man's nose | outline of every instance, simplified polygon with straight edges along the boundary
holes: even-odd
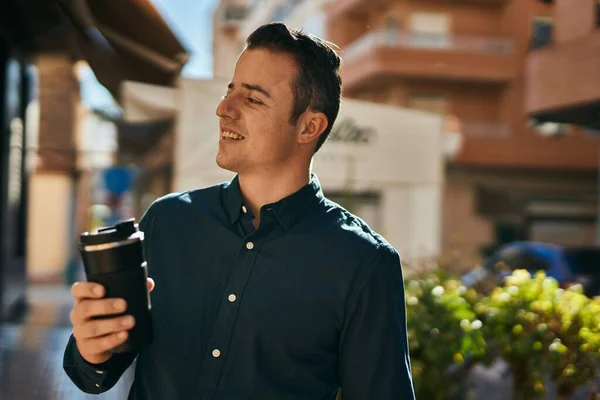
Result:
[[[221,118],[226,117],[233,119],[237,119],[239,116],[239,108],[238,103],[234,95],[230,95],[223,98],[217,107],[216,111],[216,115]]]

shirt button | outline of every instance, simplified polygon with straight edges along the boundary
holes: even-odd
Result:
[[[243,213],[247,213],[247,208],[244,206],[242,206],[242,209]]]
[[[104,372],[100,370],[99,370],[94,371],[98,374],[103,374]]]
[[[246,245],[246,247],[248,250],[252,250],[254,248],[254,244],[252,242],[248,242]]]
[[[228,297],[229,302],[233,303],[234,302],[235,302],[237,298],[236,295],[232,294],[231,293]]]
[[[219,349],[215,349],[212,351],[212,355],[215,359],[216,358],[220,357],[221,353]]]

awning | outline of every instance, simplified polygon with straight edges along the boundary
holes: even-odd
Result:
[[[599,101],[582,104],[576,104],[559,109],[544,110],[532,113],[529,115],[539,123],[551,122],[577,125],[592,131],[600,131],[600,101]]]
[[[120,86],[123,81],[128,80],[167,86],[172,85],[179,75],[190,55],[149,0],[3,0],[0,9],[0,26],[15,45],[20,49],[27,52],[44,51],[49,45],[52,50],[59,48],[66,51],[74,51],[69,45],[70,38],[75,44],[74,58],[81,58],[87,61],[100,82],[110,91],[117,101],[120,101]],[[65,43],[55,43],[61,38]]]
[[[181,70],[189,58],[189,54],[154,7],[149,0],[63,0],[57,2],[75,32],[74,36],[79,52],[90,65],[99,81],[120,101],[120,83],[127,80],[170,86],[180,74]]]
[[[169,119],[150,122],[133,123],[124,121],[116,121],[119,152],[122,156],[137,157],[141,157],[145,155],[160,141],[162,137],[170,132],[173,127],[173,119]]]
[[[177,99],[178,95],[176,88],[167,87],[137,82],[127,81],[121,85],[121,102],[124,120],[137,123],[142,122],[149,122],[162,119],[175,118],[178,110],[178,103]]]

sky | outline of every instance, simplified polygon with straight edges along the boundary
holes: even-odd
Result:
[[[182,72],[184,76],[202,78],[212,77],[212,16],[218,0],[151,0],[156,7],[180,40],[191,53],[191,57]]]

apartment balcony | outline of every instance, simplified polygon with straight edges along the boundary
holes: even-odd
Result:
[[[363,15],[369,13],[378,8],[385,9],[389,4],[394,2],[394,0],[324,0],[324,9],[330,16],[345,15]],[[449,3],[489,6],[501,6],[506,4],[509,0],[444,0]]]
[[[448,134],[459,134],[463,140],[488,139],[497,140],[506,140],[513,139],[515,134],[513,127],[508,123],[497,121],[482,119],[464,118],[460,118],[453,116],[446,116],[444,119],[444,132]]]
[[[390,4],[393,0],[324,0],[324,10],[331,16],[347,14],[345,15],[363,15],[373,11],[375,8],[379,7],[384,8]]]
[[[595,170],[597,166],[597,159],[600,148],[600,136],[587,134],[573,129],[568,130],[564,135],[556,137],[550,137],[538,134],[529,129],[525,124],[514,124],[500,121],[480,120],[458,118],[454,116],[447,116],[444,123],[445,143],[445,153],[450,164],[468,167],[483,168],[569,169],[574,170]]]
[[[378,30],[369,32],[345,48],[341,54],[345,65],[343,78],[345,89],[351,91],[378,84],[384,84],[397,79],[429,79],[504,84],[517,77],[518,64],[513,42],[510,38],[428,34],[389,30]]]
[[[580,125],[591,129],[600,130],[600,30],[564,43],[556,44],[533,52],[527,57],[525,70],[526,94],[526,109],[529,116],[538,120]]]

